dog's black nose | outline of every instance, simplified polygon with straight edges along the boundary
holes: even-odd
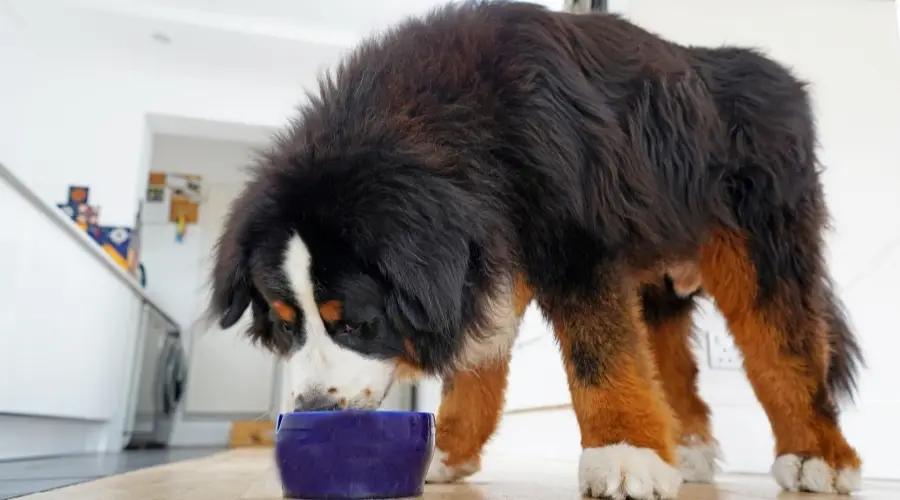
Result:
[[[316,391],[303,394],[297,396],[294,403],[296,411],[335,411],[341,409],[340,403],[328,395],[324,393]]]

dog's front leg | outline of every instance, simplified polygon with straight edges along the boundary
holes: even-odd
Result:
[[[579,296],[538,298],[552,319],[567,373],[573,406],[581,432],[582,453],[579,466],[579,483],[581,492],[589,497],[619,500],[675,499],[682,482],[676,463],[673,438],[674,418],[658,384],[645,329],[640,319],[640,309],[634,289],[627,282],[619,283],[614,272],[596,291]]]
[[[471,370],[458,372],[444,381],[443,392],[436,427],[436,450],[426,480],[432,483],[454,482],[474,474],[480,469],[482,448],[494,433],[499,422],[503,409],[509,363],[507,359],[498,359]]]

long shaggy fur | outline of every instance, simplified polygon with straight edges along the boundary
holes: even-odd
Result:
[[[851,393],[861,356],[828,280],[822,256],[827,215],[816,152],[816,134],[806,85],[779,63],[752,49],[687,47],[668,42],[614,15],[569,15],[522,3],[477,1],[448,6],[420,19],[412,19],[364,43],[321,82],[293,122],[261,160],[252,182],[234,205],[218,248],[211,311],[228,326],[252,303],[255,321],[249,335],[275,351],[289,353],[292,333],[275,328],[268,318],[271,298],[290,302],[290,285],[274,270],[286,240],[296,232],[309,244],[319,292],[364,288],[378,317],[377,339],[433,374],[453,373],[472,339],[488,342],[498,319],[487,299],[523,274],[543,311],[553,318],[618,283],[673,262],[693,260],[712,232],[725,229],[745,236],[756,279],[756,308],[782,312],[787,323],[811,315],[825,318],[831,350],[827,381],[834,392]],[[792,354],[811,357],[811,337],[788,339]]]

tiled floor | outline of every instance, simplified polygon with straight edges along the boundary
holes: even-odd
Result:
[[[114,476],[28,497],[22,500],[281,500],[282,494],[271,449],[245,449],[230,451],[199,459]],[[577,461],[538,460],[491,455],[487,456],[483,471],[462,484],[448,485],[427,485],[422,500],[575,500],[579,498],[576,479]],[[782,494],[771,477],[725,475],[718,479],[716,485],[683,485],[678,500],[846,500],[838,495]],[[848,500],[897,500],[900,496],[900,483],[867,481],[862,491]]]
[[[207,456],[221,451],[217,449],[174,449],[172,450],[151,450],[129,451],[116,454],[71,456],[0,462],[0,500],[58,488],[95,479],[163,464]]]

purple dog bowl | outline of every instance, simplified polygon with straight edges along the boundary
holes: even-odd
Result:
[[[276,459],[284,494],[288,498],[313,499],[360,499],[417,497],[423,494],[425,476],[434,451],[434,415],[429,413],[393,411],[333,411],[329,412],[293,412],[279,415],[276,430]]]

